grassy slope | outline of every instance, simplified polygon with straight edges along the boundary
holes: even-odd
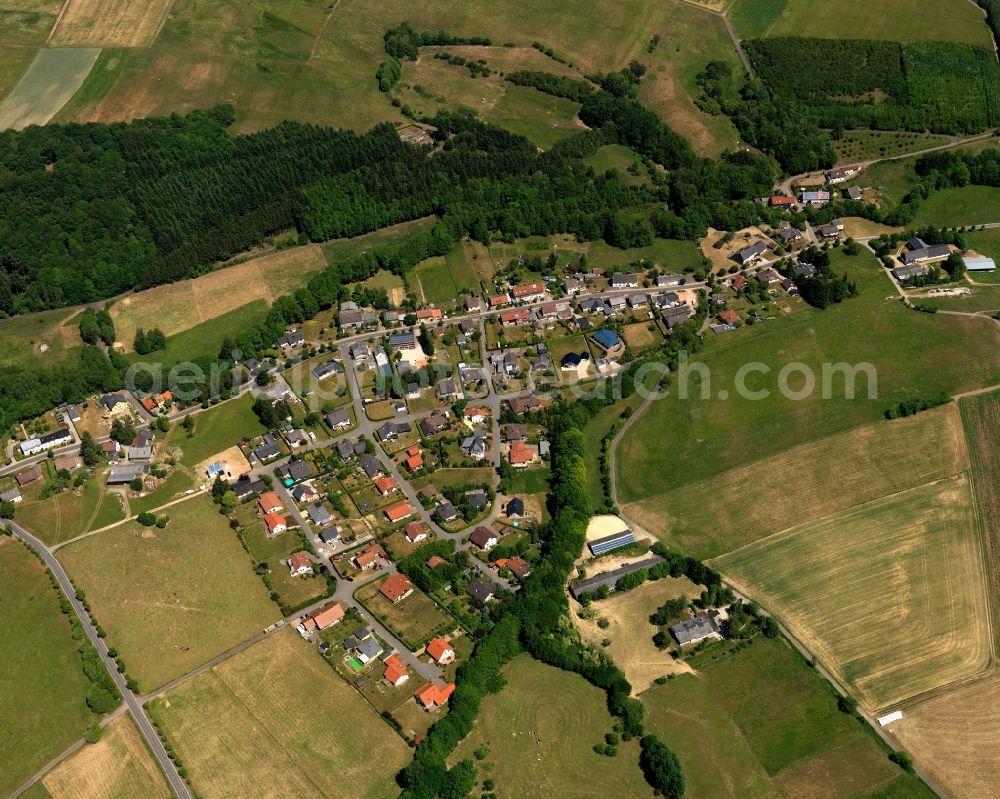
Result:
[[[84,699],[88,684],[83,674],[78,653],[79,644],[71,639],[69,624],[59,611],[57,592],[51,587],[41,564],[21,544],[10,538],[0,537],[0,650],[0,682],[5,688],[0,694],[0,715],[3,719],[3,733],[0,742],[0,794],[7,795],[45,763],[80,737],[88,723],[95,718],[87,708]]]
[[[688,401],[676,399],[679,380],[674,378],[671,398],[653,404],[627,432],[618,455],[621,501],[635,501],[712,476],[799,444],[880,419],[885,409],[907,397],[957,392],[1000,382],[1000,332],[986,320],[917,314],[886,298],[892,293],[889,281],[869,255],[852,258],[836,252],[833,267],[858,282],[859,296],[824,311],[810,309],[711,341],[697,358],[710,366],[713,396],[722,388],[733,394],[735,372],[744,364],[757,361],[772,368],[768,378],[752,377],[747,380],[748,389],[769,388],[772,396],[761,402],[738,397],[702,399],[697,381],[691,378]],[[858,383],[860,397],[852,400],[841,397],[823,401],[818,395],[799,402],[778,395],[776,375],[786,363],[802,361],[820,375],[822,362],[873,363],[878,373],[878,398],[868,400],[863,379]],[[960,340],[969,357],[955,358],[953,343]]]
[[[758,639],[747,649],[704,664],[697,675],[682,675],[641,695],[647,710],[647,726],[676,752],[685,770],[688,799],[741,799],[748,797],[821,796],[830,799],[876,796],[884,788],[891,797],[931,797],[930,793],[915,777],[905,776],[887,760],[884,749],[863,727],[837,711],[834,694],[783,641]]]
[[[68,539],[92,529],[96,529],[122,519],[121,507],[116,497],[107,493],[100,477],[85,482],[79,495],[71,488],[49,499],[38,501],[22,500],[17,509],[18,521],[34,532],[46,543],[52,545]]]
[[[208,499],[201,495],[169,508],[170,524],[166,529],[145,529],[133,521],[60,549],[60,558],[77,584],[86,591],[96,616],[127,663],[129,675],[138,679],[145,690],[151,690],[259,632],[278,615],[233,533]]]
[[[181,448],[183,452],[180,462],[186,466],[192,467],[209,457],[237,444],[243,437],[250,437],[266,432],[252,410],[253,397],[250,393],[236,399],[222,403],[218,406],[195,416],[194,434],[190,439],[179,423],[173,427],[167,443]]]
[[[507,683],[499,694],[486,697],[477,722],[471,733],[459,746],[452,759],[471,758],[475,750],[485,746],[488,752],[485,759],[477,763],[478,776],[495,779],[498,796],[513,796],[528,786],[535,796],[598,798],[614,794],[632,797],[645,797],[653,795],[637,766],[638,751],[635,742],[621,745],[617,758],[606,758],[593,752],[592,745],[603,742],[604,734],[611,731],[613,720],[606,708],[606,699],[603,693],[576,675],[558,670],[522,655],[503,668]]]

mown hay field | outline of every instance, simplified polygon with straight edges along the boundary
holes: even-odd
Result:
[[[992,646],[979,532],[970,484],[963,475],[879,499],[769,537],[711,562],[736,588],[754,598],[791,628],[804,645],[871,709],[883,708],[982,671],[990,661]]]
[[[738,467],[717,476],[624,506],[627,514],[648,529],[698,557],[714,557],[777,532],[886,495],[967,470],[968,456],[960,414],[954,402],[915,416],[891,421],[882,421],[797,446],[775,455]]]
[[[171,792],[130,716],[122,715],[107,726],[100,741],[93,745],[85,746],[46,775],[41,784],[53,799],[153,799],[170,797]]]
[[[835,692],[782,640],[757,638],[749,647],[703,662],[695,674],[682,674],[640,695],[646,709],[646,728],[668,744],[680,760],[686,776],[685,799],[849,799],[930,799],[933,795],[913,774],[905,774],[887,759],[887,752],[863,726],[837,710]]]
[[[118,339],[127,351],[131,351],[136,329],[157,327],[168,336],[187,330],[258,300],[271,301],[306,282],[309,275],[324,268],[326,261],[318,244],[287,249],[252,259],[241,264],[218,269],[200,277],[159,286],[121,299],[111,309]]]
[[[197,794],[215,797],[310,797],[351,796],[360,799],[389,799],[399,793],[393,776],[411,758],[406,744],[375,712],[315,651],[289,628],[184,683],[149,705],[151,716],[157,720],[189,772]]]
[[[959,403],[966,431],[971,459],[971,479],[987,554],[987,570],[989,597],[993,611],[995,637],[999,626],[997,621],[1000,616],[1000,392],[964,398]]]
[[[96,718],[87,708],[85,696],[89,684],[84,676],[78,651],[80,643],[72,640],[70,625],[59,609],[59,594],[52,587],[41,563],[18,540],[0,535],[0,661],[0,716],[3,720],[3,733],[0,738],[0,795],[7,796],[19,785],[80,737],[87,725]]]
[[[149,45],[156,37],[168,14],[173,0],[68,0],[49,38],[49,44],[55,46],[116,47],[141,47]]]
[[[617,758],[608,758],[593,751],[594,744],[603,743],[604,735],[612,730],[614,719],[608,712],[605,694],[579,676],[542,663],[522,654],[504,667],[502,673],[507,682],[499,694],[486,696],[473,730],[454,752],[450,762],[473,758],[473,753],[482,747],[487,750],[485,758],[476,762],[477,777],[494,779],[498,796],[517,796],[529,785],[532,795],[581,799],[602,799],[607,796],[650,797],[654,794],[638,768],[638,747],[636,741],[620,744]]]
[[[153,690],[260,632],[280,616],[237,539],[208,497],[201,494],[162,511],[171,518],[167,528],[144,528],[134,520],[61,548],[58,555],[77,586],[85,591],[97,621],[107,630],[109,645],[117,648],[126,664],[128,675],[138,680],[143,691]]]
[[[981,679],[971,681],[936,694],[911,707],[903,708],[903,719],[892,724],[889,729],[932,780],[951,796],[964,799],[994,796],[1000,781],[1000,704],[1000,673],[995,671]]]
[[[0,130],[11,128],[19,130],[31,125],[44,125],[55,115],[80,87],[93,66],[100,52],[98,48],[57,48],[53,49],[41,49],[9,94],[0,103]]]

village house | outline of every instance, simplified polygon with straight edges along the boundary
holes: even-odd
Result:
[[[615,273],[611,279],[610,285],[612,289],[636,288],[639,284],[639,276],[634,273]]]
[[[384,661],[385,667],[383,678],[384,682],[390,686],[395,687],[400,685],[408,680],[409,676],[404,665],[396,655],[392,655]]]
[[[500,559],[496,560],[496,565],[501,568],[506,568],[519,579],[523,579],[530,575],[532,570],[530,564],[520,556],[515,556],[510,558]]]
[[[68,428],[62,428],[57,430],[43,435],[39,437],[29,439],[20,443],[19,447],[23,455],[27,456],[52,449],[56,447],[72,443],[74,439]]]
[[[295,348],[303,346],[305,342],[304,334],[300,331],[286,331],[286,334],[277,340],[277,344],[280,348],[285,349]]]
[[[110,418],[115,418],[131,414],[132,408],[124,394],[118,393],[101,396],[99,403],[104,409],[104,416]]]
[[[679,286],[684,284],[685,280],[684,276],[679,274],[667,274],[665,275],[658,275],[655,281],[655,287],[660,288]]]
[[[526,323],[530,318],[530,313],[528,309],[524,308],[519,308],[500,313],[499,317],[500,321],[503,326],[516,326]]]
[[[290,570],[292,576],[298,576],[313,573],[313,563],[308,553],[301,551],[292,554],[286,562]]]
[[[428,711],[432,711],[447,703],[448,699],[455,690],[455,683],[448,683],[443,686],[439,687],[429,683],[417,690],[414,695],[417,701]]]
[[[258,506],[263,514],[275,512],[282,509],[283,504],[279,496],[274,491],[264,491],[258,498]]]
[[[527,425],[521,424],[511,424],[505,426],[503,430],[504,440],[509,443],[526,441],[527,435]]]
[[[822,205],[828,203],[831,197],[830,192],[825,190],[817,190],[813,191],[802,191],[800,195],[800,202],[805,205]]]
[[[20,491],[16,486],[4,492],[0,493],[0,502],[18,503],[22,501],[22,496]]]
[[[397,573],[391,575],[384,581],[379,590],[381,594],[393,604],[396,604],[412,594],[414,590],[408,578],[404,574]]]
[[[23,487],[41,478],[41,470],[37,464],[32,464],[32,465],[20,471],[15,474],[15,479],[19,486]]]
[[[447,428],[448,424],[448,420],[443,416],[437,414],[433,414],[421,420],[419,426],[421,432],[423,436],[431,436]]]
[[[437,308],[418,309],[415,315],[418,322],[423,321],[441,319],[443,314],[441,310]]]
[[[267,529],[268,537],[273,537],[282,533],[287,529],[287,523],[284,517],[276,512],[271,512],[264,514],[263,519]]]
[[[333,517],[324,505],[318,503],[309,506],[306,512],[311,522],[318,527],[322,527],[330,523],[333,519]]]
[[[378,543],[371,543],[365,547],[357,554],[352,559],[354,564],[358,569],[365,570],[371,568],[378,563],[379,560],[387,560],[388,558],[384,549]]]
[[[581,280],[572,277],[564,279],[562,287],[563,292],[567,295],[574,295],[587,291],[585,283]]]
[[[376,490],[380,496],[384,497],[399,490],[399,486],[394,478],[387,476],[379,478],[373,481],[373,483]]]
[[[459,395],[459,388],[456,382],[453,378],[446,378],[439,381],[436,385],[436,394],[439,400],[450,400],[457,399]]]
[[[480,407],[467,407],[463,412],[464,419],[472,424],[484,424],[490,415],[490,412],[488,408]]]
[[[517,497],[515,497],[509,500],[505,508],[506,515],[511,518],[519,518],[524,516],[525,510],[523,500]]]
[[[511,297],[506,293],[502,293],[491,296],[488,301],[491,309],[505,306],[511,304]]]
[[[863,199],[863,193],[861,188],[857,186],[852,186],[848,188],[847,187],[846,192],[847,198],[853,201],[859,201]]]
[[[624,352],[625,348],[624,343],[618,334],[613,330],[609,328],[604,328],[595,332],[592,336],[593,341],[604,350],[606,357],[616,357]]]
[[[729,310],[719,312],[718,317],[724,324],[732,326],[737,324],[739,321],[739,316],[735,311]]]
[[[168,390],[154,396],[144,398],[140,403],[146,411],[151,413],[160,410],[172,401],[172,392]]]
[[[477,292],[475,295],[467,295],[464,299],[466,311],[471,313],[481,312],[485,310],[486,306],[481,296],[480,297]]]
[[[435,513],[439,521],[443,523],[447,523],[453,521],[459,517],[458,511],[457,511],[450,501],[444,501],[439,504],[435,510]]]
[[[669,330],[687,321],[690,317],[694,315],[694,310],[688,304],[682,304],[676,307],[667,309],[661,312],[661,318]]]
[[[111,469],[107,480],[108,485],[123,485],[131,483],[134,479],[144,477],[149,471],[149,466],[145,464],[127,464],[129,465],[116,466]]]
[[[767,251],[767,244],[762,241],[758,241],[753,244],[739,250],[732,255],[732,259],[742,266],[745,266],[759,260]]]
[[[517,415],[521,415],[524,413],[538,409],[541,405],[540,400],[535,395],[530,395],[526,397],[516,397],[508,400],[508,404],[512,412]]]
[[[386,508],[383,512],[386,518],[391,523],[396,523],[412,515],[414,511],[408,502],[403,501]]]
[[[469,541],[476,546],[482,551],[488,551],[497,545],[499,539],[496,533],[488,527],[478,525],[470,536]]]
[[[515,301],[524,301],[529,302],[543,299],[545,295],[545,289],[544,284],[537,282],[517,285],[512,288],[510,293]]]
[[[303,617],[298,629],[302,633],[317,632],[337,624],[344,618],[345,613],[343,607],[339,602],[333,601]]]
[[[367,453],[362,454],[359,460],[359,466],[369,479],[374,479],[385,474],[380,462],[373,456]]]
[[[334,431],[348,428],[351,424],[349,408],[345,407],[328,413],[323,418],[325,423]]]
[[[493,582],[478,578],[471,581],[466,589],[466,593],[481,605],[485,605],[494,600],[497,587]]]
[[[846,165],[848,166],[837,167],[830,169],[825,172],[825,178],[829,184],[836,184],[841,183],[858,174],[861,170],[861,165]]]
[[[404,461],[404,464],[411,473],[415,473],[424,466],[424,463],[422,455],[419,450],[414,454],[408,455]]]
[[[487,434],[485,430],[476,430],[473,434],[462,438],[459,444],[460,449],[465,456],[473,460],[480,461],[486,458],[486,440]]]
[[[414,544],[428,539],[430,534],[429,530],[423,522],[412,522],[406,525],[404,533],[406,539],[409,543]]]
[[[451,663],[455,660],[456,654],[449,641],[440,637],[435,637],[430,640],[426,646],[425,651],[438,666],[445,666]]]
[[[772,195],[769,199],[769,205],[774,208],[784,208],[789,209],[795,206],[795,199],[793,196],[781,195]]]

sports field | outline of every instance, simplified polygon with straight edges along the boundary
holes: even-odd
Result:
[[[944,41],[965,42],[992,48],[992,41],[982,12],[967,0],[934,0],[933,13],[935,24],[927,25],[928,15],[931,11],[922,0],[881,0],[877,3],[869,3],[862,0],[844,0],[834,3],[817,0],[737,0],[732,10],[732,19],[740,35],[746,38],[762,36],[791,36],[839,39],[878,39],[904,42],[913,41]]]
[[[0,740],[0,794],[6,796],[50,760],[83,735],[85,727],[95,718],[84,702],[89,683],[84,676],[78,650],[80,644],[72,640],[69,623],[59,610],[59,595],[51,585],[42,565],[21,543],[10,537],[0,536],[0,638],[0,706],[3,731]]]
[[[52,799],[131,799],[138,797],[145,799],[165,799],[172,794],[130,716],[122,715],[107,726],[100,741],[96,744],[85,746],[46,775],[41,783]]]
[[[155,38],[167,15],[173,0],[68,0],[49,39],[49,44],[55,46],[98,47],[141,47],[149,45]]]
[[[971,479],[982,532],[986,545],[990,603],[993,610],[995,638],[1000,627],[997,620],[1000,616],[1000,391],[962,399],[960,406],[968,440],[971,459]]]
[[[605,693],[578,676],[541,663],[523,654],[504,666],[502,673],[507,682],[499,694],[485,697],[475,726],[467,738],[459,745],[449,762],[473,757],[473,752],[482,747],[488,749],[484,760],[476,762],[478,777],[495,779],[497,796],[516,796],[529,785],[532,795],[602,799],[608,796],[651,797],[653,793],[638,767],[637,741],[620,744],[617,757],[611,758],[596,754],[592,749],[612,728],[614,720],[607,710]]]
[[[712,561],[727,579],[785,622],[826,667],[853,689],[865,706],[876,710],[982,671],[989,663],[992,645],[978,525],[969,481],[960,476],[901,492],[780,533]]]
[[[166,529],[144,528],[133,520],[60,549],[59,556],[75,583],[86,592],[97,620],[108,631],[108,641],[119,650],[127,664],[129,676],[138,680],[143,691],[150,691],[253,636],[276,619],[278,615],[261,581],[255,575],[239,542],[208,497],[203,494],[167,509],[171,521]]]
[[[710,382],[706,384],[693,369],[687,381],[687,399],[680,399],[681,375],[672,375],[670,396],[649,406],[625,434],[618,451],[619,502],[626,504],[642,501],[859,426],[883,420],[885,410],[905,398],[949,395],[1000,382],[1000,328],[979,318],[915,313],[901,306],[888,280],[869,255],[853,258],[837,251],[832,258],[834,270],[857,282],[859,295],[825,310],[807,309],[707,341],[705,349],[691,359],[708,365]],[[877,375],[877,396],[870,400],[864,372],[855,380],[855,399],[847,398],[842,377],[833,378],[828,399],[823,399],[823,364],[873,365]],[[806,364],[816,379],[816,388],[803,399],[782,395],[777,381],[782,369],[794,362]],[[736,376],[743,365],[757,363],[769,370],[766,374],[750,373],[745,388],[770,392],[762,400],[739,394]],[[962,341],[968,357],[954,357],[954,341]],[[788,387],[798,392],[803,386],[801,376],[793,376]],[[665,528],[665,515],[651,528],[658,531]]]
[[[269,304],[277,297],[305,283],[309,275],[326,267],[326,262],[318,245],[291,248],[249,260],[244,263],[216,270],[200,277],[159,286],[124,298],[115,303],[111,310],[119,341],[130,352],[137,327],[157,327],[169,336],[214,319],[258,300],[264,300]]]
[[[81,86],[100,53],[98,48],[56,48],[40,50],[28,68],[8,95],[0,103],[0,130],[11,128],[20,130],[30,125],[42,125],[49,121]]]
[[[612,642],[605,649],[624,672],[636,693],[651,687],[656,679],[666,675],[690,671],[690,667],[684,662],[673,658],[668,651],[659,651],[652,642],[652,637],[660,629],[649,622],[649,616],[667,600],[683,596],[690,600],[700,596],[702,588],[685,578],[667,578],[646,583],[626,593],[613,593],[606,599],[592,603],[597,616],[593,620],[573,619],[584,640],[597,646],[606,638]],[[603,618],[610,623],[602,629],[597,622]]]
[[[768,535],[918,485],[967,470],[969,460],[958,407],[951,403],[915,416],[891,421],[881,421],[800,445],[695,483],[624,506],[628,515],[675,546],[698,557],[715,557]]]
[[[159,722],[189,772],[197,794],[216,797],[279,796],[311,797],[342,796],[388,799],[399,793],[394,774],[411,759],[407,745],[378,715],[314,650],[291,630],[284,630],[183,684],[149,705],[151,716]]]
[[[891,725],[890,731],[937,784],[954,797],[984,797],[994,795],[1000,776],[1000,750],[997,745],[1000,722],[1000,673],[994,671],[981,679],[968,682],[937,694],[903,711],[903,718]]]
[[[811,799],[929,799],[933,796],[915,776],[905,774],[887,759],[887,752],[863,726],[838,711],[833,691],[781,640],[758,639],[748,649],[705,662],[696,675],[681,675],[642,694],[648,730],[657,734],[679,757],[687,780],[685,799],[725,799],[803,797]]]

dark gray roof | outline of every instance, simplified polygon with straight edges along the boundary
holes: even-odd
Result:
[[[482,603],[488,602],[495,594],[497,588],[495,584],[486,580],[477,578],[471,581],[466,590],[467,594]]]
[[[276,443],[265,443],[254,450],[254,455],[261,461],[267,460],[276,456],[281,452],[280,446]]]
[[[366,453],[360,457],[360,466],[369,478],[371,478],[383,472],[383,468],[379,461],[371,455]]]
[[[683,645],[699,641],[713,634],[717,635],[720,631],[717,623],[718,611],[712,610],[700,612],[691,619],[672,625],[669,629],[679,644]]]
[[[662,557],[654,555],[648,559],[619,568],[612,571],[600,574],[582,581],[571,586],[570,591],[577,600],[584,593],[594,593],[602,586],[607,586],[611,591],[621,577],[644,568],[648,568],[664,561]]]

